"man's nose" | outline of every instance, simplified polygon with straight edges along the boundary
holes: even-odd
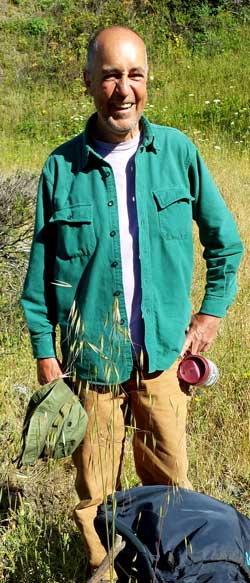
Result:
[[[116,89],[116,90],[120,95],[124,97],[127,95],[128,95],[130,87],[129,86],[129,81],[128,77],[124,75],[117,80]]]

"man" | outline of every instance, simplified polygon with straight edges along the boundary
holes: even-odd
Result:
[[[136,33],[126,27],[112,26],[99,32],[89,44],[85,82],[88,91],[94,100],[96,112],[89,120],[84,132],[55,151],[45,164],[39,186],[36,223],[29,267],[22,300],[38,365],[39,383],[46,383],[65,373],[73,374],[89,417],[89,430],[84,442],[75,452],[74,460],[77,470],[76,487],[81,501],[75,511],[76,520],[82,532],[91,567],[96,569],[105,554],[93,526],[97,506],[106,495],[118,488],[124,441],[124,411],[128,402],[133,419],[134,433],[133,444],[136,469],[142,484],[177,484],[188,487],[185,425],[187,398],[177,379],[178,357],[189,350],[194,353],[210,349],[221,321],[234,297],[236,289],[236,273],[242,252],[242,247],[234,221],[195,147],[185,135],[175,129],[150,124],[143,114],[145,104],[148,67],[144,42]],[[204,297],[199,313],[190,317],[191,309],[189,300],[193,263],[192,218],[197,222],[207,267],[207,280]],[[59,322],[61,333],[62,365],[57,358],[55,346],[55,327]]]

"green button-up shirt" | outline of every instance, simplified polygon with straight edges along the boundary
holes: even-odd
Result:
[[[68,362],[68,368],[78,376],[99,383],[114,383],[126,381],[130,376],[133,364],[123,287],[117,198],[114,178],[111,166],[95,152],[91,145],[91,128],[94,121],[92,116],[83,133],[56,149],[47,160],[40,178],[35,227],[29,267],[23,291],[22,302],[31,336],[34,356],[40,358],[55,357],[55,328],[59,324],[61,335],[61,346],[64,362]],[[195,146],[184,134],[175,129],[152,124],[144,117],[141,119],[144,137],[135,157],[135,186],[139,233],[139,256],[141,269],[142,309],[145,331],[145,348],[148,354],[150,372],[167,369],[180,353],[191,314],[190,294],[193,266],[192,219],[197,222],[207,268],[207,280],[200,312],[223,317],[236,294],[236,273],[242,252],[242,246],[235,223]]]

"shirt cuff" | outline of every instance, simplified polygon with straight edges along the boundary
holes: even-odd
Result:
[[[56,357],[55,340],[55,334],[50,334],[43,335],[33,334],[31,336],[31,341],[34,358],[38,359],[39,358],[51,358]]]
[[[217,317],[223,318],[226,314],[229,306],[225,301],[226,300],[218,297],[210,296],[205,296],[202,303],[200,308],[199,313],[216,316]]]

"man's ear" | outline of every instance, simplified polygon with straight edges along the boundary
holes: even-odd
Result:
[[[85,70],[84,73],[84,82],[87,92],[87,93],[91,95],[92,94],[91,91],[91,81],[90,76],[88,72],[88,71]]]

